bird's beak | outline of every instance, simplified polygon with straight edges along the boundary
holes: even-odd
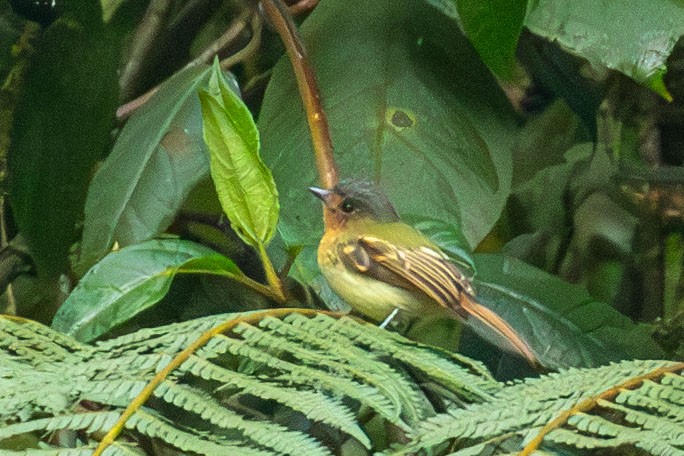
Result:
[[[316,187],[309,187],[309,189],[316,197],[320,199],[325,203],[326,203],[333,192],[330,190],[323,189]]]

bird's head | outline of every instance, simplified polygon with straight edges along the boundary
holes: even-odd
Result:
[[[386,223],[398,221],[399,217],[391,203],[382,190],[373,183],[366,181],[343,181],[330,190],[313,187],[308,189],[324,202],[324,217],[326,229],[338,229],[344,227],[349,221]]]

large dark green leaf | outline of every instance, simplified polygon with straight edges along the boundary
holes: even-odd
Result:
[[[52,324],[53,328],[69,334],[81,341],[91,341],[104,334],[116,326],[129,320],[136,315],[155,304],[165,296],[175,275],[180,272],[189,273],[205,273],[230,277],[242,276],[241,272],[231,260],[206,247],[191,242],[174,239],[154,240],[131,246],[109,254],[100,262],[90,269],[60,308]]]
[[[684,33],[684,4],[678,0],[614,0],[606,1],[584,0],[530,0],[525,24],[532,32],[549,40],[557,42],[567,50],[588,60],[593,66],[614,69],[651,88],[666,98],[670,97],[662,79],[666,69],[666,61],[679,37]]]
[[[208,174],[209,168],[208,153],[203,141],[200,108],[196,95],[198,88],[207,82],[210,68],[205,66],[184,70],[166,82],[146,105],[133,115],[120,134],[111,153],[95,176],[89,189],[85,210],[86,215],[81,250],[81,268],[87,269],[109,251],[114,242],[126,246],[149,239],[167,228],[190,191],[200,179]]]
[[[515,51],[523,25],[528,0],[458,0],[456,3],[463,28],[467,36],[483,60],[494,73],[504,77],[510,78],[513,73]]]
[[[304,23],[301,30],[319,79],[342,177],[375,179],[380,182],[395,204],[399,213],[434,219],[458,226],[463,221],[462,230],[470,246],[476,245],[489,231],[499,216],[510,189],[511,169],[510,147],[515,126],[514,118],[505,98],[468,42],[459,34],[455,21],[424,2],[387,0],[355,3],[337,0],[329,0],[320,4]],[[264,158],[273,171],[284,208],[279,229],[287,244],[315,245],[320,235],[321,219],[320,204],[306,192],[306,187],[317,182],[308,131],[289,62],[283,60],[276,67],[265,97],[259,120]]]
[[[636,324],[606,304],[594,300],[583,287],[570,284],[514,258],[491,254],[475,254],[475,260],[477,268],[476,285],[478,299],[503,317],[532,347],[544,365],[551,368],[596,366],[611,361],[629,358],[657,358],[665,355],[650,336],[650,329],[645,325]]]
[[[98,4],[92,4],[78,11],[78,19],[67,13],[46,30],[28,73],[22,98],[16,112],[9,161],[11,180],[10,186],[12,207],[20,231],[24,234],[40,273],[54,275],[66,269],[68,248],[76,239],[76,227],[81,218],[87,185],[94,165],[108,144],[117,101],[117,66],[119,62],[119,35],[102,24]]]
[[[259,134],[249,111],[242,101],[227,84],[216,61],[207,88],[200,91],[199,95],[202,108],[204,139],[209,148],[211,159],[211,173],[222,208],[228,217],[234,230],[246,243],[256,247],[267,244],[275,232],[279,210],[278,196],[271,172],[265,165],[259,155]]]

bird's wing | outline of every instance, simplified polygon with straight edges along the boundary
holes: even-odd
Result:
[[[507,322],[494,312],[476,301],[470,281],[462,274],[460,270],[439,252],[426,246],[422,246],[408,249],[399,248],[379,238],[371,236],[360,236],[352,242],[341,245],[338,253],[346,265],[365,275],[414,292],[417,290],[430,298],[439,305],[453,311],[462,319],[471,324],[475,330],[489,339],[469,318],[472,317],[504,339],[533,365],[537,365],[538,361],[528,345]]]

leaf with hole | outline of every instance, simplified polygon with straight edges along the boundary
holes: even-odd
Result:
[[[351,5],[344,1],[329,0],[318,5],[300,28],[319,81],[341,175],[347,178],[366,178],[379,181],[401,214],[435,219],[458,227],[472,248],[492,229],[509,194],[511,177],[511,146],[517,126],[508,102],[468,41],[462,37],[454,20],[425,2],[382,0]],[[282,213],[279,231],[289,245],[316,245],[320,236],[322,223],[320,205],[305,190],[317,182],[308,129],[289,62],[281,61],[274,70],[259,117],[264,159],[273,171],[286,210]]]
[[[164,83],[156,94],[130,118],[117,139],[112,151],[93,179],[88,192],[85,211],[85,220],[79,265],[84,272],[110,250],[115,242],[123,247],[146,240],[164,231],[170,224],[190,191],[209,171],[207,151],[201,136],[201,115],[196,90],[209,79],[209,67],[195,67],[182,71]]]

